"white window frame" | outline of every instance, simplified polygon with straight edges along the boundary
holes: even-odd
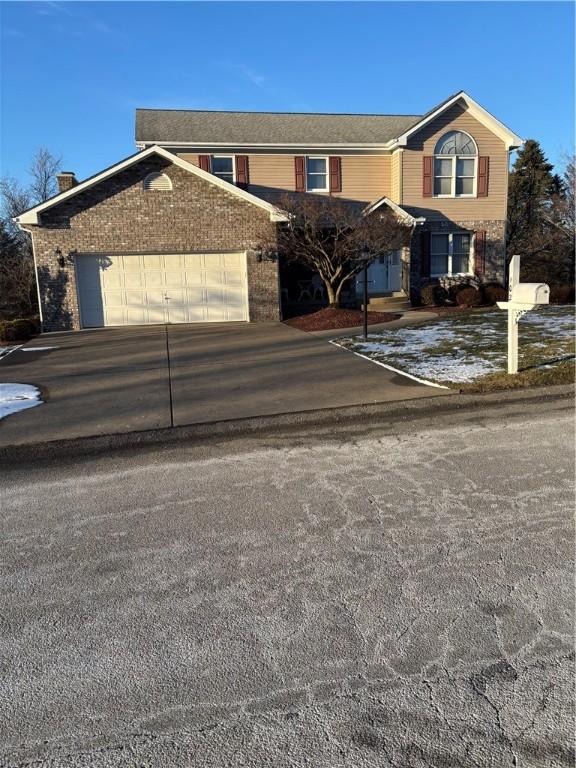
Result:
[[[213,159],[218,158],[231,159],[232,163],[232,182],[230,183],[236,184],[236,169],[235,156],[227,154],[218,154],[216,155],[212,155],[211,164],[212,174],[223,181],[227,181],[227,179],[223,179],[220,175],[214,172],[213,167]]]
[[[473,261],[473,237],[472,233],[464,232],[432,232],[430,239],[430,277],[457,276],[457,275],[470,276],[474,274],[471,268]],[[454,235],[469,235],[468,271],[464,272],[453,272],[452,268],[454,251]],[[432,271],[432,258],[436,255],[446,255],[443,253],[434,253],[433,249],[434,235],[448,237],[448,259],[447,263],[448,271],[438,273]]]
[[[478,147],[476,142],[472,136],[466,132],[459,129],[454,130],[467,136],[473,143],[476,150],[476,155],[448,155],[434,154],[433,159],[433,197],[440,198],[477,198],[478,168]],[[457,164],[457,159],[464,160],[474,160],[473,193],[466,193],[456,194]],[[436,184],[435,183],[437,177],[435,172],[436,160],[452,160],[451,181],[451,190],[450,194],[437,194],[434,192]],[[434,149],[445,135],[451,131],[449,131],[444,134],[436,141]],[[460,177],[463,178],[471,178],[469,177]]]
[[[329,172],[329,156],[306,156],[305,161],[306,187],[306,191],[312,193],[322,193],[329,192],[330,185]],[[311,175],[317,176],[321,175],[325,175],[326,180],[324,188],[308,189],[308,160],[324,160],[326,170],[325,174],[321,174],[313,172]]]

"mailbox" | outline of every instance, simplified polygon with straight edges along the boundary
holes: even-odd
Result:
[[[510,302],[514,304],[535,305],[548,304],[550,291],[549,286],[543,283],[518,283],[512,287]]]

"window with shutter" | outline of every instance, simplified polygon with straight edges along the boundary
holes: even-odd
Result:
[[[212,174],[230,183],[235,183],[235,173],[234,160],[233,156],[228,156],[214,155],[212,158]]]
[[[235,157],[236,175],[236,184],[240,187],[244,188],[248,186],[249,182],[249,175],[248,156],[242,155],[238,155]]]
[[[440,138],[435,147],[434,159],[434,174],[433,195],[437,197],[472,197],[476,195],[476,182],[478,165],[477,148],[473,138],[469,135],[461,131],[449,131]]]
[[[337,156],[331,156],[329,159],[330,193],[337,193],[342,191],[341,168],[341,158]]]
[[[301,156],[294,156],[295,174],[295,192],[306,192],[305,164],[305,157]]]
[[[328,157],[306,157],[306,190],[310,192],[325,192],[329,191]]]
[[[489,156],[480,156],[478,159],[478,174],[477,197],[483,197],[488,195],[489,165]]]
[[[475,233],[474,244],[474,272],[479,275],[483,275],[485,272],[485,260],[486,238],[486,231],[478,231]]]
[[[210,155],[199,155],[198,159],[198,163],[201,170],[203,170],[207,172],[211,172],[211,160]]]

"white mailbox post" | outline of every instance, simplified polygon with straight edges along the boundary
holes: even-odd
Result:
[[[519,283],[520,265],[520,255],[512,255],[509,267],[509,289],[508,294],[509,300],[505,302],[497,302],[498,307],[508,311],[508,374],[514,374],[518,372],[518,321],[527,312],[539,305],[548,305],[550,289],[546,283]]]

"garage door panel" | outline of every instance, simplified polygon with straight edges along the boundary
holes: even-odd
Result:
[[[123,276],[121,272],[110,270],[112,269],[102,269],[102,277],[101,281],[104,288],[109,289],[119,288],[122,287],[123,281]]]
[[[227,269],[236,269],[240,270],[243,266],[243,256],[240,254],[222,254],[222,266]]]
[[[140,254],[116,256],[79,256],[76,260],[79,301],[83,327],[97,327],[105,325],[125,325],[154,323],[219,322],[231,320],[248,320],[248,305],[244,254],[193,254],[171,255]]]
[[[106,290],[104,297],[104,303],[106,308],[113,307],[122,307],[126,305],[126,295],[124,291],[110,290]]]
[[[185,284],[184,277],[182,271],[174,272],[165,272],[165,283],[167,287],[179,287]]]
[[[145,255],[141,257],[143,262],[143,268],[146,270],[161,270],[164,268],[163,257],[156,255]]]
[[[114,257],[114,261],[124,273],[129,272],[135,272],[140,273],[143,268],[142,260],[140,256],[129,256],[125,257]]]
[[[144,275],[140,272],[125,272],[123,278],[124,276],[124,284],[126,288],[140,287],[144,287]]]
[[[145,286],[156,287],[160,287],[164,285],[164,273],[160,271],[143,271]]]

